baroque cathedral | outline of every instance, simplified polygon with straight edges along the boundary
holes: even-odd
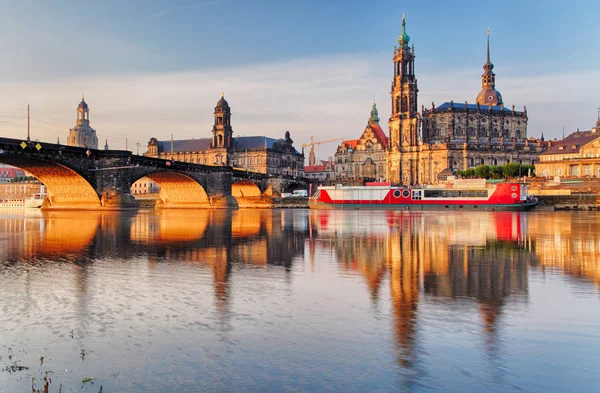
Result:
[[[389,136],[386,158],[386,179],[394,184],[408,185],[437,183],[443,173],[447,174],[484,164],[493,165],[503,165],[509,162],[535,164],[546,146],[542,140],[527,137],[527,110],[517,111],[513,105],[511,109],[505,107],[501,94],[496,90],[494,68],[490,58],[489,31],[487,38],[487,60],[483,67],[482,89],[475,100],[475,104],[447,102],[437,107],[433,103],[431,109],[422,108],[419,114],[417,102],[418,88],[415,72],[415,50],[406,31],[406,21],[403,15],[402,32],[398,39],[399,47],[394,48],[394,74],[391,90],[392,112],[388,122]]]
[[[252,136],[234,137],[231,122],[231,109],[223,94],[214,109],[214,122],[210,138],[159,141],[155,138],[151,138],[148,144],[148,149],[144,156],[191,163],[209,165],[229,166],[254,172],[277,175],[304,176],[304,155],[295,149],[289,131],[285,132],[284,138],[276,139],[263,136]]]
[[[75,127],[71,129],[67,141],[67,145],[70,146],[82,147],[92,149],[98,149],[98,139],[95,130],[90,126],[89,111],[88,106],[83,97],[77,108],[77,119]]]

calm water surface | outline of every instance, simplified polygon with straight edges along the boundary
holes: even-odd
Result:
[[[334,212],[298,210],[180,211],[128,214],[89,212],[50,213],[0,209],[0,367],[0,392],[31,392],[32,379],[39,390],[44,372],[52,370],[50,392],[92,392],[151,392],[296,391],[377,392],[600,392],[600,214],[567,212],[497,213]]]

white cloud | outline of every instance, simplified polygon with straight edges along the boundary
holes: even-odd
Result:
[[[155,73],[128,73],[67,78],[38,82],[20,82],[0,84],[0,116],[23,116],[27,104],[32,104],[33,136],[41,140],[55,142],[58,135],[64,141],[75,120],[75,109],[83,92],[90,107],[92,125],[97,131],[102,145],[107,138],[111,148],[123,148],[128,137],[130,150],[135,150],[135,142],[141,142],[143,152],[150,136],[168,139],[172,132],[177,139],[210,137],[213,107],[223,91],[232,108],[234,135],[264,135],[281,138],[285,130],[290,130],[297,146],[314,136],[315,140],[339,137],[358,138],[366,124],[374,94],[377,101],[383,128],[389,115],[390,59],[384,54],[358,54],[293,60],[216,70]],[[527,104],[530,118],[529,134],[537,136],[542,129],[547,137],[559,136],[561,127],[589,129],[595,122],[595,111],[600,72],[592,71],[586,74],[546,75],[527,77],[497,75],[498,87],[509,107],[514,102],[519,110]],[[434,100],[438,104],[453,99],[457,102],[473,101],[480,88],[479,71],[474,69],[457,71],[440,68],[440,72],[419,74],[419,103],[429,107]],[[24,134],[25,120],[0,117],[0,136],[15,136]],[[320,146],[318,154],[322,158],[332,155],[336,147],[334,143]],[[53,124],[41,123],[39,119]]]

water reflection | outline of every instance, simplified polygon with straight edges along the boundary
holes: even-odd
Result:
[[[274,315],[284,314],[289,308],[301,314],[310,306],[300,302],[276,303],[290,294],[284,289],[294,287],[294,276],[310,289],[311,277],[321,275],[327,279],[339,300],[320,299],[334,309],[340,307],[340,299],[362,292],[344,287],[344,281],[359,277],[364,285],[364,294],[375,310],[389,306],[390,335],[394,343],[394,362],[406,386],[425,382],[428,359],[426,350],[428,326],[437,324],[440,312],[446,325],[470,325],[464,320],[474,316],[475,329],[462,335],[480,335],[486,342],[481,351],[488,354],[492,362],[502,363],[500,336],[508,325],[507,307],[530,307],[530,277],[533,272],[557,272],[600,285],[600,225],[594,216],[574,214],[483,212],[465,214],[451,213],[276,210],[200,211],[102,212],[40,212],[34,215],[15,214],[0,216],[0,279],[8,285],[5,295],[20,282],[15,277],[25,274],[27,304],[34,304],[36,294],[30,288],[39,284],[39,275],[50,277],[71,274],[75,300],[74,310],[80,331],[90,332],[90,316],[100,316],[102,323],[119,320],[119,313],[134,312],[128,309],[113,313],[109,304],[100,312],[92,308],[101,285],[112,291],[138,296],[145,289],[111,287],[111,277],[118,282],[116,275],[143,276],[177,293],[178,298],[186,298],[184,285],[203,285],[195,270],[209,272],[212,297],[220,339],[232,340],[231,336],[240,326],[239,316],[244,310],[235,309],[235,299],[244,299],[250,307],[257,300],[272,303]],[[287,323],[268,314],[258,314],[268,320],[263,327]],[[340,390],[344,384],[309,385],[318,390]],[[145,261],[145,268],[124,264],[130,260]],[[236,276],[242,277],[251,284],[231,285]],[[106,261],[120,261],[121,267],[105,266]],[[328,264],[334,265],[335,274],[321,268]],[[325,314],[315,320],[325,324],[329,316]],[[272,299],[256,296],[270,290]],[[71,271],[56,265],[70,262]],[[215,390],[232,388],[219,384]],[[5,301],[3,311],[10,310]]]

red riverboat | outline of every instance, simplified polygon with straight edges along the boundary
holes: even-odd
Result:
[[[457,180],[444,186],[429,186],[405,188],[392,186],[388,183],[369,183],[365,186],[320,186],[315,194],[309,199],[308,206],[314,209],[390,209],[409,210],[452,209],[525,211],[535,208],[539,203],[536,198],[527,194],[527,185],[519,183],[504,183],[488,184],[481,178],[471,180]]]

